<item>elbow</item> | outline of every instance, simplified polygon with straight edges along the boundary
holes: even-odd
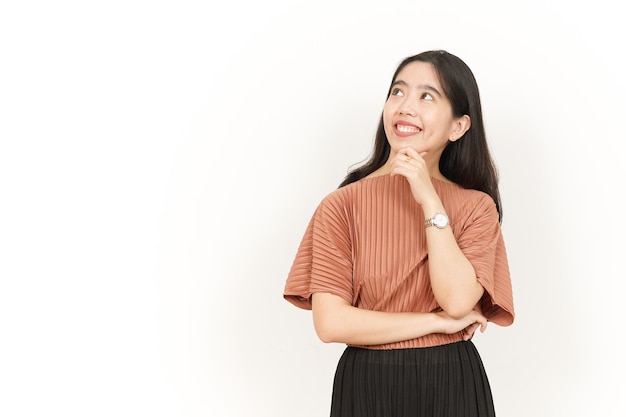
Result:
[[[313,309],[312,307],[314,329],[319,339],[325,343],[341,343],[345,342],[346,332],[349,328],[345,326],[344,314],[347,303],[339,297],[330,294],[316,293],[313,298]]]
[[[320,320],[316,320],[314,323],[314,327],[317,335],[320,340],[324,343],[331,343],[338,342],[337,332],[331,324],[324,322],[320,322]]]
[[[325,333],[323,333],[317,332],[317,335],[320,341],[327,344],[337,342],[331,336]]]
[[[450,318],[457,320],[461,319],[468,315],[473,309],[473,306],[468,308],[454,303],[450,303],[450,305],[446,306],[440,306]]]
[[[440,307],[452,318],[457,320],[463,318],[472,312],[475,308],[483,294],[482,287],[478,287],[476,293],[470,297],[460,295],[456,297],[447,297],[439,303]]]

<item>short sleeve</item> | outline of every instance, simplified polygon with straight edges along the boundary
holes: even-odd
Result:
[[[485,194],[476,204],[460,235],[457,239],[460,248],[473,266],[479,283],[484,287],[485,291],[479,305],[483,315],[490,321],[502,326],[508,326],[514,322],[514,308],[510,273],[505,245],[499,221],[498,212],[492,199]]]
[[[283,295],[285,299],[298,307],[305,309],[311,309],[311,295],[316,292],[327,292],[341,297],[351,303],[353,302],[352,248],[346,210],[334,200],[327,198],[322,201],[313,215],[305,231],[286,281]]]

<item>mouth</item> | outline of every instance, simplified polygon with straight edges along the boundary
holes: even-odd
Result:
[[[406,123],[404,122],[399,122],[394,125],[394,129],[398,135],[403,136],[407,136],[415,134],[421,132],[422,130],[421,128],[415,125]]]

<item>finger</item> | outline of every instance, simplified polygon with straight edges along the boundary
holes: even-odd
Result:
[[[421,157],[419,153],[414,149],[410,147],[407,147],[402,149],[399,153],[403,159],[403,160],[410,159],[421,159]]]
[[[466,327],[463,331],[463,336],[464,340],[470,340],[473,335],[476,329],[476,323],[473,323]]]
[[[399,151],[395,156],[393,160],[393,166],[399,167],[408,166],[413,159],[413,156],[412,156],[407,153],[403,151]]]
[[[466,341],[470,340],[472,336],[472,333],[468,330],[470,329],[465,329],[463,336],[463,340]]]
[[[424,151],[420,152],[411,147],[407,147],[402,149],[399,153],[406,157],[410,157],[413,159],[423,159],[423,158],[428,152]]]
[[[475,323],[465,329],[464,335],[464,339],[465,341],[470,340],[473,336],[477,328],[477,324]]]

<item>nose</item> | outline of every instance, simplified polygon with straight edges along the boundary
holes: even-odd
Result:
[[[406,96],[408,97],[405,97],[400,106],[398,110],[400,114],[404,115],[415,116],[417,111],[416,108],[414,100],[411,99],[410,95]]]

